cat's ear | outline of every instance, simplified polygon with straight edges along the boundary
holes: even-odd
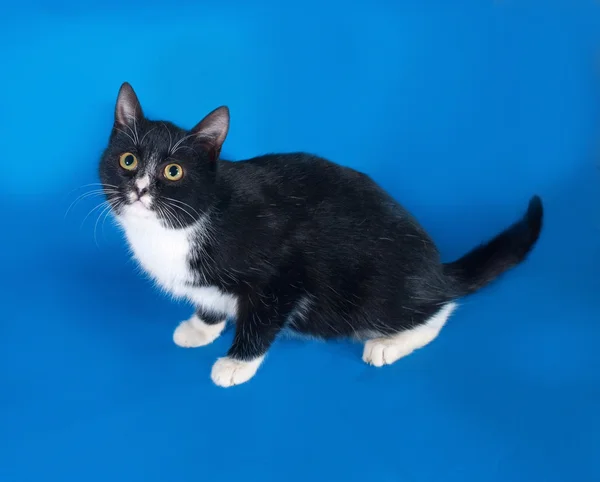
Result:
[[[133,89],[129,83],[124,82],[120,88],[115,109],[115,123],[124,126],[132,126],[135,122],[139,123],[143,118],[143,112],[138,99]]]
[[[219,156],[222,146],[228,133],[230,116],[228,107],[221,106],[210,113],[190,131],[196,138],[199,143],[205,148],[212,160],[217,160]]]

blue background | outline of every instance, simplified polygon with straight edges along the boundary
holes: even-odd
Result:
[[[75,1],[31,2],[0,6],[0,274],[0,481],[230,481],[234,480],[455,481],[600,481],[600,10],[598,2],[443,1],[265,2],[104,1],[94,6]],[[375,369],[361,362],[361,345],[280,340],[252,382],[227,390],[214,386],[209,377],[212,362],[227,351],[231,330],[208,348],[181,350],[170,340],[176,324],[190,315],[190,307],[170,301],[139,276],[114,225],[87,214],[102,198],[85,198],[64,215],[70,203],[97,181],[96,164],[109,133],[117,90],[124,79],[133,84],[148,115],[191,126],[216,106],[229,104],[233,122],[224,153],[234,160],[272,151],[308,150],[369,173],[418,217],[437,242],[446,261],[455,258],[521,216],[532,193],[543,195],[547,214],[544,232],[530,259],[491,287],[467,299],[435,343],[390,367]]]

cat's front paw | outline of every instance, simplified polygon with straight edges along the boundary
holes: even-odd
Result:
[[[224,357],[218,359],[213,366],[211,374],[211,378],[216,385],[223,387],[229,387],[247,382],[254,376],[264,357],[260,357],[250,361],[237,360],[229,357]]]
[[[392,338],[388,339],[384,338],[375,338],[377,339],[368,340],[365,344],[363,354],[363,361],[376,367],[380,367],[391,364],[404,356],[408,355],[412,351],[407,349],[396,339]]]
[[[178,346],[187,348],[198,347],[210,344],[219,336],[225,327],[225,321],[215,324],[207,324],[195,315],[191,319],[180,323],[173,333],[173,340]]]

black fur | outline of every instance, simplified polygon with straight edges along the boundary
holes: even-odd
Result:
[[[442,264],[435,245],[420,225],[393,199],[365,174],[305,153],[266,155],[241,162],[229,162],[217,159],[228,126],[228,113],[223,109],[215,111],[192,131],[185,131],[170,123],[150,121],[144,117],[132,89],[125,83],[120,96],[133,107],[133,119],[117,109],[115,127],[100,166],[101,182],[125,189],[133,183],[131,174],[118,167],[118,156],[124,152],[134,152],[144,164],[146,153],[159,151],[164,154],[157,161],[157,170],[175,158],[183,167],[186,175],[180,182],[168,183],[158,180],[149,187],[154,195],[170,197],[190,206],[187,214],[176,210],[177,223],[165,218],[164,222],[175,228],[196,222],[201,215],[209,218],[211,237],[198,242],[189,260],[196,275],[195,284],[212,285],[239,297],[235,339],[228,355],[247,361],[263,354],[284,326],[300,333],[323,338],[348,337],[362,339],[393,334],[423,324],[446,303],[480,288],[523,260],[538,239],[542,221],[542,205],[539,197],[534,197],[524,218],[489,242],[452,263]],[[126,201],[122,195],[107,190],[107,197],[117,212]],[[222,313],[206,313],[198,312],[207,323],[221,321]],[[168,149],[181,140],[180,148],[169,156]],[[138,139],[127,126],[134,120]]]

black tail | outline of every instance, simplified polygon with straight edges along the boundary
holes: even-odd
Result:
[[[541,198],[535,195],[530,201],[527,212],[523,218],[488,242],[474,249],[456,261],[444,265],[444,273],[452,278],[456,283],[456,297],[463,296],[474,292],[483,287],[503,273],[523,261],[527,256],[537,241],[542,227],[543,209]]]

